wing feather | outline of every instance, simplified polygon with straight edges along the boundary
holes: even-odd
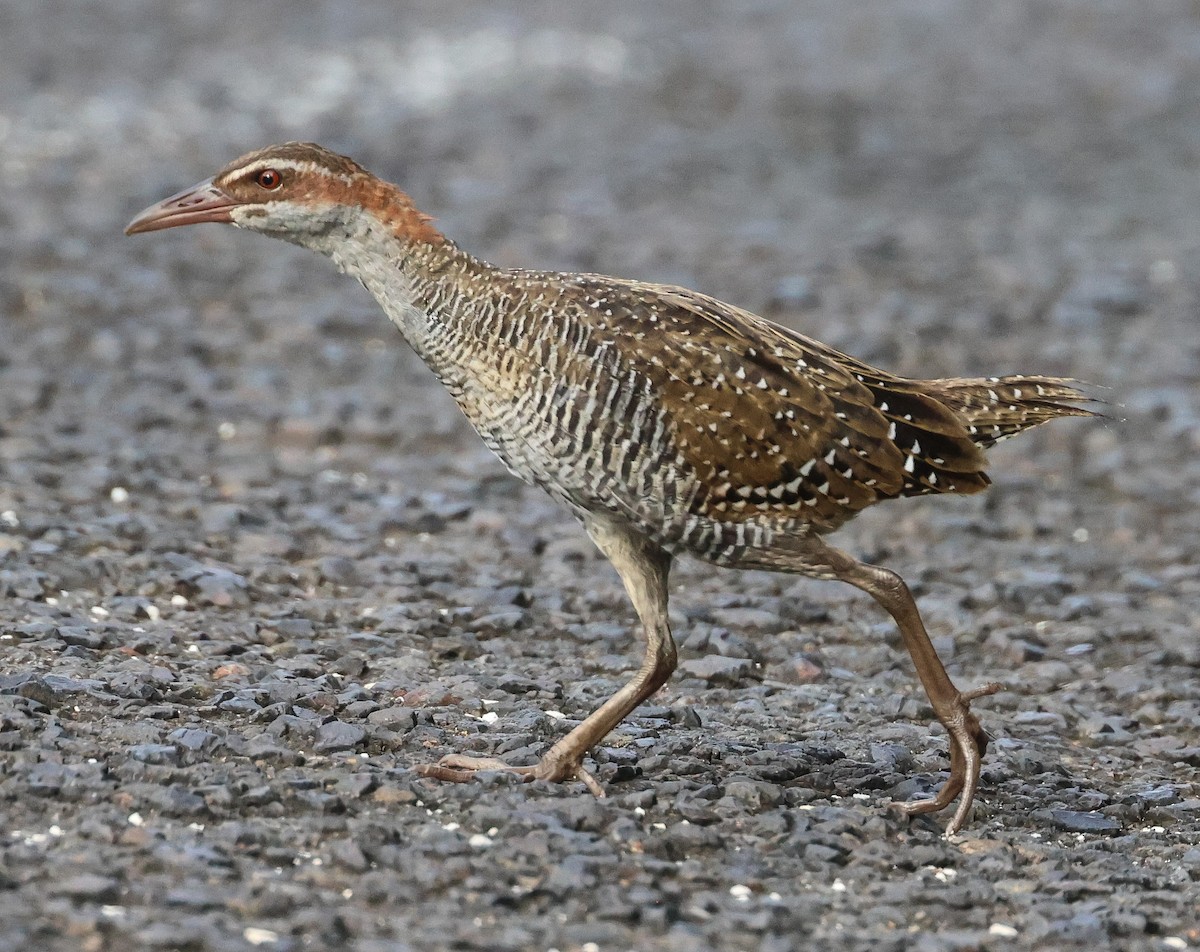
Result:
[[[698,494],[692,506],[717,520],[736,521],[760,517],[800,518],[830,529],[881,498],[936,492],[972,492],[987,486],[983,454],[971,439],[960,416],[920,390],[918,381],[892,376],[804,336],[712,298],[685,289],[604,279],[603,289],[610,331],[623,359],[651,380],[675,429],[677,445],[709,491]]]

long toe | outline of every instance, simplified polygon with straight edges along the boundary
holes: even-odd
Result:
[[[959,831],[968,818],[979,783],[983,756],[990,738],[968,707],[971,699],[991,694],[1001,689],[1001,685],[994,683],[960,694],[949,716],[939,718],[949,731],[951,762],[951,774],[933,798],[894,805],[898,809],[909,816],[935,812],[947,808],[957,797],[960,802],[946,828],[946,835],[953,835]]]
[[[419,776],[445,781],[461,783],[471,781],[479,771],[504,771],[518,774],[527,780],[535,779],[536,767],[522,766],[512,766],[497,758],[472,756],[452,754],[442,758],[437,764],[428,764],[418,765],[415,769]]]
[[[557,782],[576,780],[582,783],[596,797],[602,798],[607,795],[597,779],[578,761],[546,756],[535,766],[513,766],[500,759],[492,757],[480,757],[458,754],[451,754],[442,758],[438,763],[420,765],[415,768],[419,776],[450,782],[470,782],[480,771],[502,771],[517,774],[527,781],[542,780]]]
[[[920,815],[939,811],[946,808],[957,797],[963,786],[963,778],[953,772],[934,797],[918,801],[900,802],[893,804],[894,808],[909,816]]]
[[[981,772],[983,753],[986,748],[988,736],[976,722],[973,731],[964,730],[963,734],[952,739],[960,756],[952,757],[952,774],[947,786],[954,782],[958,788],[959,804],[945,831],[947,836],[957,833],[961,828],[969,815],[978,786]]]

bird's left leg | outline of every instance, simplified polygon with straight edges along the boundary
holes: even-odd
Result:
[[[947,836],[957,832],[968,816],[978,786],[983,756],[990,738],[970,708],[970,701],[1000,691],[1003,685],[990,683],[968,691],[960,691],[950,679],[930,639],[910,590],[900,576],[890,570],[862,562],[809,536],[796,551],[773,551],[768,558],[756,554],[753,563],[739,563],[739,567],[753,567],[795,572],[818,578],[844,581],[867,593],[889,613],[897,625],[934,712],[950,736],[951,775],[933,798],[896,805],[909,815],[940,811],[958,798],[958,807],[946,827]]]
[[[478,770],[505,770],[519,773],[528,780],[541,779],[556,781],[580,779],[595,796],[604,797],[603,787],[583,765],[583,757],[623,719],[664,684],[676,666],[677,654],[669,626],[667,585],[671,556],[638,532],[624,524],[605,519],[589,519],[585,524],[590,536],[618,572],[644,628],[646,644],[642,665],[632,679],[591,715],[560,740],[535,765],[515,768],[496,758],[448,755],[436,764],[417,767],[419,775],[448,781],[465,782]]]
[[[860,562],[843,552],[825,547],[830,569],[837,578],[859,588],[871,596],[892,616],[898,627],[935,714],[950,735],[951,775],[934,798],[898,805],[902,811],[911,815],[939,811],[958,798],[958,806],[946,827],[947,836],[956,833],[967,819],[978,786],[983,756],[990,738],[970,709],[970,701],[1002,690],[1000,684],[990,683],[966,692],[959,691],[949,677],[929,637],[911,593],[901,577],[890,570]]]

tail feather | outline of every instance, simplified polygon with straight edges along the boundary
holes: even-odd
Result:
[[[973,441],[979,446],[987,448],[1025,430],[1059,417],[1072,416],[1100,416],[1097,412],[1078,405],[1096,401],[1078,388],[1077,382],[1067,378],[1011,375],[991,378],[947,378],[928,381],[930,389],[938,400],[961,416]]]

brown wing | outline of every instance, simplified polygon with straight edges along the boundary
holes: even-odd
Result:
[[[678,450],[697,471],[708,490],[695,499],[693,510],[721,521],[739,521],[762,516],[795,517],[829,529],[882,498],[933,492],[973,492],[987,486],[983,456],[953,411],[918,391],[917,382],[897,378],[740,309],[685,289],[605,280],[594,292],[604,294],[609,327],[625,361],[652,381],[674,426]]]

